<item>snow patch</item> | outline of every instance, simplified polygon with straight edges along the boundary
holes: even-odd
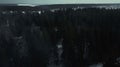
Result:
[[[103,64],[101,63],[97,63],[99,64],[95,64],[88,66],[91,67],[103,67]]]

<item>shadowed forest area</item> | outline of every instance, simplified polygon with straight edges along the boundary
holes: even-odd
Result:
[[[75,9],[71,8],[61,8],[58,10],[49,9],[51,10],[32,11],[26,10],[27,11],[13,10],[0,11],[0,67],[93,67],[89,65],[95,64],[102,63],[104,67],[120,67],[120,38],[120,9],[90,8]],[[53,66],[50,65],[53,64]]]

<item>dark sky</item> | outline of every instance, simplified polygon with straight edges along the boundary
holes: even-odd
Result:
[[[30,4],[66,4],[79,3],[120,3],[120,0],[0,0],[0,3],[9,4],[16,4],[21,3],[19,4],[23,3],[21,4],[27,4],[25,3]]]

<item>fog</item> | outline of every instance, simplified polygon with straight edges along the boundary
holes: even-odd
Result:
[[[34,4],[40,4],[38,5],[45,4],[69,4],[82,3],[120,3],[120,0],[0,0],[0,3],[3,4],[16,4],[21,3]]]

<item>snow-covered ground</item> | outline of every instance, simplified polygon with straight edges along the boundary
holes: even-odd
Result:
[[[56,65],[54,61],[56,60],[55,56],[53,52],[52,51],[51,56],[49,60],[49,64],[48,67],[64,67],[62,61],[61,54],[62,56],[63,49],[61,48],[63,48],[62,44],[62,40],[59,42],[58,43],[56,46],[57,47],[57,51],[58,57],[57,55],[58,64]]]

